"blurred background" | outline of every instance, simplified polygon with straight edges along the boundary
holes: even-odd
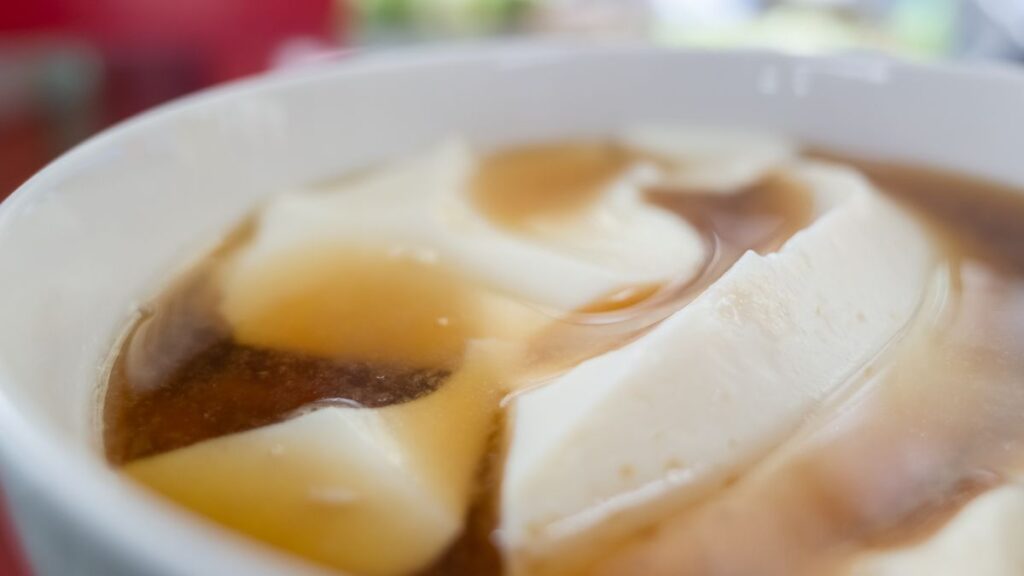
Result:
[[[488,37],[517,36],[649,39],[666,45],[718,47],[764,46],[805,53],[857,49],[878,50],[921,59],[950,58],[1024,60],[1024,0],[257,0],[1,0],[0,5],[0,200],[54,156],[101,128],[154,105],[201,88],[276,67],[290,66],[345,49]]]
[[[204,87],[275,68],[294,66],[324,57],[343,58],[347,49],[493,37],[522,36],[600,39],[644,39],[671,46],[730,47],[767,47],[806,54],[845,50],[873,50],[919,59],[1001,60],[1024,65],[1024,0],[0,0],[0,200],[57,155],[103,127],[160,103]],[[0,508],[0,575],[24,574]]]

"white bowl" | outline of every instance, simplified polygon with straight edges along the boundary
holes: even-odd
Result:
[[[150,496],[111,472],[99,454],[96,389],[108,354],[136,307],[264,197],[288,186],[313,181],[424,146],[455,132],[483,145],[550,137],[609,133],[626,124],[647,121],[763,128],[832,148],[873,157],[935,165],[1024,186],[1024,74],[1007,69],[909,65],[870,55],[807,59],[767,53],[714,53],[669,51],[646,46],[580,47],[519,44],[363,56],[312,70],[272,75],[210,91],[156,110],[98,136],[47,167],[0,207],[0,472],[20,532],[38,576],[195,576],[317,574],[319,570],[222,531]]]

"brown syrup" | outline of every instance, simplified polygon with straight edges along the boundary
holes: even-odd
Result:
[[[1017,386],[1024,364],[1024,238],[1024,203],[1018,191],[944,172],[838,158],[865,171],[887,193],[927,220],[946,241],[960,316],[938,341],[879,365],[863,385],[866,392],[836,421],[808,429],[798,449],[783,448],[741,475],[726,488],[622,546],[602,554],[592,569],[599,574],[815,574],[841,570],[858,552],[895,546],[926,537],[975,495],[999,483],[1023,464],[1020,443],[1024,426],[1017,423],[1024,399]],[[108,459],[119,465],[222,436],[265,426],[329,402],[374,409],[431,396],[460,368],[468,342],[483,335],[471,322],[474,286],[442,270],[414,265],[381,265],[379,254],[297,254],[257,279],[269,285],[328,269],[285,300],[276,300],[239,336],[220,314],[221,294],[211,288],[214,265],[248,239],[252,229],[247,228],[156,302],[119,353],[109,378],[104,415]],[[636,287],[612,294],[553,324],[531,339],[528,369],[547,376],[636,338],[696,296],[747,251],[773,252],[814,217],[809,193],[775,173],[745,191],[725,196],[673,190],[649,190],[652,202],[691,221],[715,249],[700,277],[677,285]],[[531,146],[497,153],[474,178],[473,201],[494,223],[513,228],[526,226],[531,218],[580,210],[636,156],[607,141]],[[482,461],[465,532],[438,561],[416,576],[459,576],[502,573],[492,535],[503,441],[496,421]],[[347,320],[350,329],[324,345],[316,326]],[[903,465],[925,447],[934,458],[924,472]],[[339,285],[350,305],[334,306]]]
[[[471,184],[471,197],[479,211],[496,223],[510,227],[522,226],[532,218],[551,214],[570,213],[585,207],[597,198],[603,186],[620,174],[634,158],[628,151],[612,142],[596,141],[542,145],[514,148],[494,153],[478,171]]]
[[[107,430],[131,430],[133,434],[109,435],[106,443],[109,459],[119,464],[191,445],[199,441],[256,428],[284,420],[306,406],[334,402],[369,408],[381,407],[415,400],[439,388],[451,372],[445,369],[411,369],[403,366],[360,362],[346,362],[242,345],[225,338],[196,353],[149,393],[141,393],[133,388],[118,391],[107,403]],[[118,362],[112,379],[120,383],[130,381],[123,362]]]

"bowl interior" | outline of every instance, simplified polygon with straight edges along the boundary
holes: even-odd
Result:
[[[39,468],[38,481],[72,503],[112,478],[100,461],[96,429],[97,388],[109,350],[140,304],[268,194],[421,148],[445,136],[459,135],[483,146],[541,138],[611,133],[623,125],[640,122],[750,127],[782,132],[800,140],[872,157],[937,165],[1024,186],[1024,79],[1004,70],[974,71],[909,66],[866,55],[813,60],[758,53],[691,53],[637,47],[589,48],[501,46],[360,57],[338,65],[267,77],[207,93],[155,111],[92,140],[45,169],[0,209],[0,404],[10,417],[0,417],[0,451],[12,469]],[[118,527],[138,525],[157,513],[138,492],[123,492]],[[53,474],[81,475],[83,482],[60,482]],[[196,534],[183,532],[167,536],[195,540]],[[184,566],[195,559],[168,560]],[[82,507],[80,514],[100,514]]]

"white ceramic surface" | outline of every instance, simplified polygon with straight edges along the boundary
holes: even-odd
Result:
[[[31,560],[39,576],[195,576],[317,574],[317,570],[223,532],[145,494],[110,471],[99,456],[96,422],[96,389],[106,355],[136,307],[266,194],[417,149],[455,132],[483,145],[544,137],[609,133],[627,123],[659,121],[701,125],[754,127],[786,133],[804,141],[876,157],[938,165],[1024,186],[1024,73],[1002,68],[969,69],[908,65],[869,55],[808,59],[771,54],[678,52],[640,46],[580,47],[520,44],[453,48],[364,56],[310,70],[272,75],[218,89],[161,108],[96,137],[49,166],[0,207],[0,473]]]

